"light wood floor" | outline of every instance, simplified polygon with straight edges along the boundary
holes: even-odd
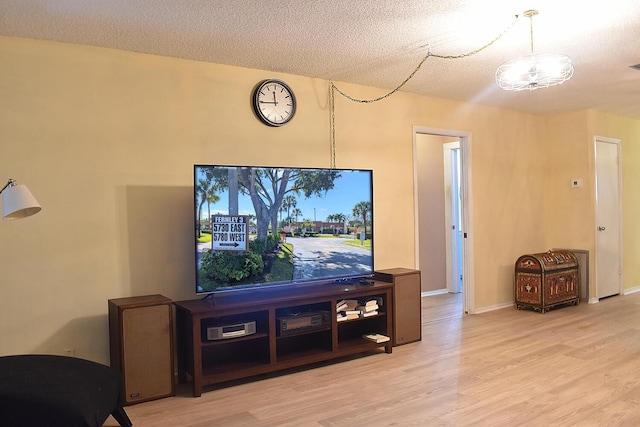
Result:
[[[377,354],[259,380],[204,392],[201,398],[192,398],[188,387],[179,385],[177,396],[126,407],[134,426],[202,427],[207,426],[621,426],[640,426],[640,293],[609,298],[598,303],[559,308],[544,314],[510,308],[474,315],[460,315],[460,295],[445,295],[425,298],[423,302],[423,338],[421,342],[395,347],[392,354]],[[105,426],[118,426],[110,417]]]

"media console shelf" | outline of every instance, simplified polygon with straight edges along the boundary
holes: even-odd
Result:
[[[200,396],[205,386],[351,355],[382,350],[391,354],[393,341],[393,283],[376,282],[372,285],[350,284],[339,283],[255,290],[251,292],[232,292],[218,296],[213,300],[194,300],[175,302],[176,316],[178,372],[180,383],[192,380],[194,397]],[[376,298],[382,303],[376,315],[337,322],[336,303],[344,299],[361,299]],[[310,327],[294,328],[281,333],[277,319],[308,312],[326,313],[326,322]],[[255,322],[255,333],[244,336],[213,340],[208,339],[206,328]],[[376,333],[388,336],[390,341],[379,343],[365,339],[362,335]]]

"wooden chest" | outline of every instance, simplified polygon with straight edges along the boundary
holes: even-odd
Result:
[[[519,257],[515,265],[515,303],[517,309],[530,308],[543,313],[549,309],[557,305],[570,303],[575,305],[579,304],[580,295],[580,289],[578,261],[574,253],[566,250],[560,250],[543,253],[524,255]]]

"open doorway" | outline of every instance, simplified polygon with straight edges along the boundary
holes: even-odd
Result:
[[[430,297],[429,305],[437,304],[441,301],[451,309],[453,301],[458,301],[453,310],[460,313],[474,313],[472,278],[472,264],[473,260],[470,224],[470,163],[471,135],[466,132],[429,128],[414,127],[414,166],[416,237],[416,264],[422,274],[421,292],[426,298]]]
[[[463,280],[464,272],[462,267],[463,263],[462,244],[463,235],[462,230],[462,223],[461,180],[460,171],[461,167],[460,156],[460,142],[457,138],[451,142],[447,142],[442,145],[444,172],[443,176],[444,186],[444,207],[446,255],[446,288],[449,293],[461,293],[463,290]]]

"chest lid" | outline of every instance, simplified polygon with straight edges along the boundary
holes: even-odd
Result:
[[[578,263],[577,258],[573,252],[565,250],[558,250],[554,251],[550,250],[548,252],[524,255],[518,258],[516,265],[516,269],[520,271],[533,271],[537,272],[558,270],[577,267]]]

